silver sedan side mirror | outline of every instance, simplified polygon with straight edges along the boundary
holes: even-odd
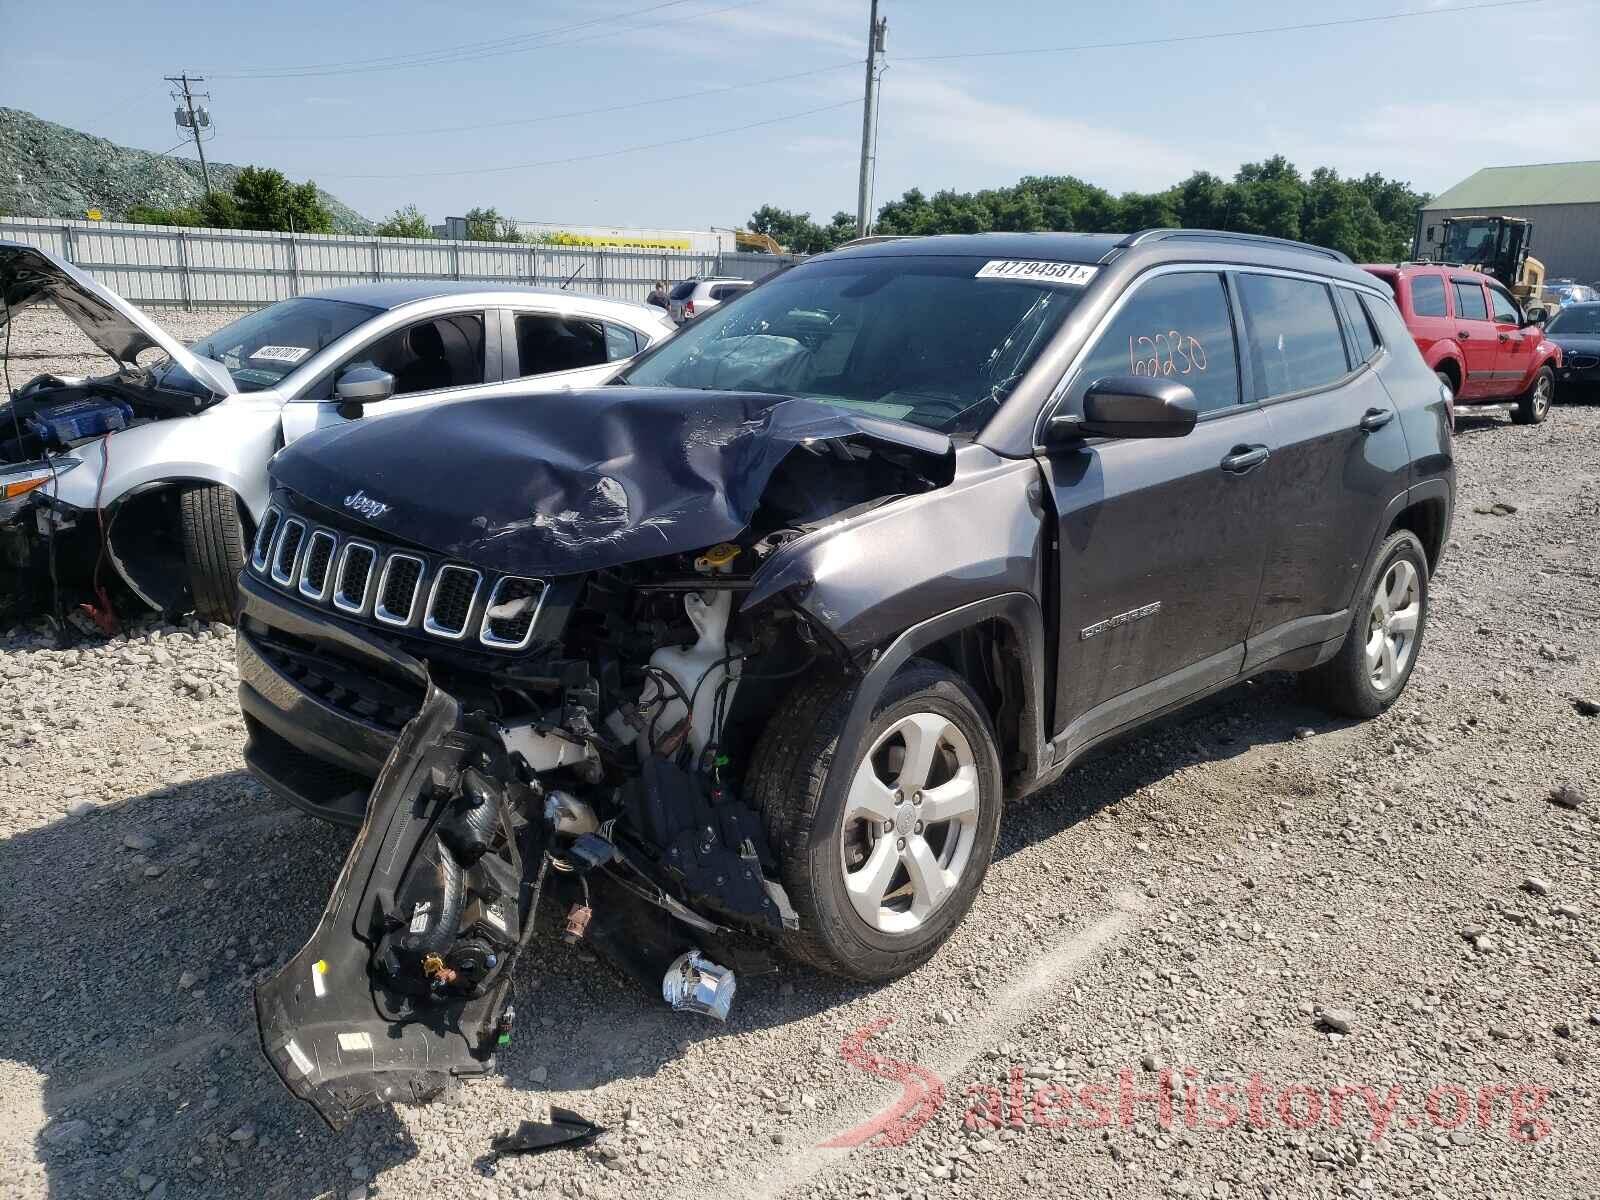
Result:
[[[335,395],[340,401],[362,403],[384,400],[393,396],[395,389],[395,379],[392,374],[373,366],[355,366],[340,375],[335,385]]]

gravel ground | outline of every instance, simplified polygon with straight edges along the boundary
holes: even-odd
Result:
[[[465,1085],[430,1107],[376,1111],[336,1137],[282,1089],[256,1048],[250,988],[309,936],[350,838],[282,807],[241,772],[228,631],[140,625],[123,638],[59,651],[33,629],[0,634],[0,1136],[0,1196],[126,1197],[901,1196],[961,1195],[1594,1197],[1600,1174],[1595,1082],[1600,1053],[1600,720],[1582,710],[1599,699],[1600,405],[1564,404],[1539,428],[1468,417],[1458,438],[1461,500],[1417,672],[1399,705],[1370,724],[1331,722],[1278,677],[1247,684],[1103,754],[1006,814],[997,860],[974,910],[945,951],[908,979],[877,989],[849,985],[793,968],[744,981],[727,1025],[676,1015],[549,937],[519,972],[520,1029],[498,1076]],[[611,1130],[592,1148],[491,1163],[488,1140],[552,1103],[573,1107]],[[905,1096],[903,1119],[858,1127]],[[1157,1099],[1165,1077],[1177,1098],[1166,1122]]]

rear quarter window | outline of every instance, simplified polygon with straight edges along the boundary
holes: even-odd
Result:
[[[1417,275],[1411,279],[1411,307],[1414,315],[1425,317],[1448,317],[1448,312],[1443,278],[1436,275]]]
[[[681,301],[686,299],[693,293],[698,281],[693,279],[689,279],[674,284],[669,293],[669,300]]]

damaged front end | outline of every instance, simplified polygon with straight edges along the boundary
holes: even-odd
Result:
[[[783,595],[747,606],[761,572],[813,531],[949,480],[949,440],[800,401],[754,396],[635,392],[624,400],[614,390],[543,397],[537,431],[518,400],[476,402],[470,423],[446,408],[304,439],[273,462],[274,500],[241,586],[240,671],[252,769],[294,801],[334,819],[360,816],[360,829],[313,939],[256,994],[263,1047],[286,1084],[337,1128],[375,1102],[429,1100],[453,1077],[484,1073],[513,1027],[515,966],[539,928],[568,945],[584,944],[673,1009],[726,1020],[739,976],[767,969],[774,944],[798,925],[762,815],[742,799],[737,784],[774,708],[805,672],[856,667],[823,625]],[[345,788],[375,746],[390,745],[370,795],[318,802],[297,783],[294,754],[319,750]],[[397,486],[446,460],[480,465],[442,489]]]
[[[256,1004],[263,1049],[286,1085],[337,1129],[373,1103],[430,1101],[455,1077],[485,1073],[513,1028],[512,971],[542,915],[559,914],[564,943],[587,942],[677,1009],[726,1019],[735,986],[733,964],[760,969],[766,960],[751,931],[795,924],[757,815],[724,788],[704,781],[656,755],[600,809],[553,785],[589,773],[549,765],[563,755],[562,736],[498,723],[432,685],[418,715],[404,728],[374,788],[368,812],[313,937],[277,975],[257,986]]]

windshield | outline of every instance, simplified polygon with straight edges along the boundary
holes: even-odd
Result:
[[[317,352],[383,310],[350,302],[301,297],[282,301],[249,314],[190,346],[195,354],[221,362],[228,368],[241,393],[271,388]]]
[[[1562,309],[1548,324],[1546,332],[1578,335],[1600,335],[1600,304],[1586,304]]]
[[[1082,286],[978,275],[989,260],[969,257],[906,256],[824,260],[794,268],[742,296],[737,304],[713,309],[623,374],[617,383],[724,391],[751,391],[809,398],[950,433],[977,431],[1021,379],[1083,294]]]

